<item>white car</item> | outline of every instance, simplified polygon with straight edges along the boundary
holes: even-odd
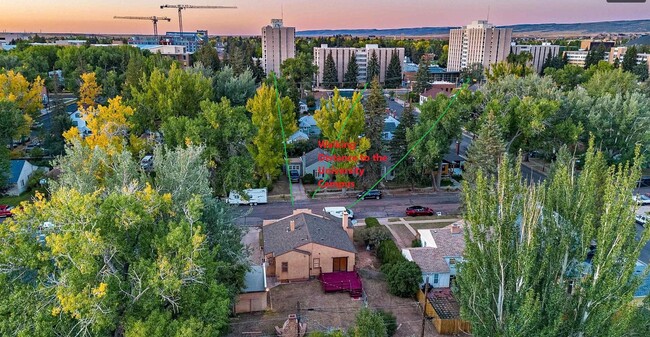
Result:
[[[650,205],[650,197],[649,197],[645,195],[634,195],[632,199],[640,205]]]
[[[343,218],[343,211],[347,211],[349,219],[353,219],[354,218],[354,214],[352,210],[350,210],[345,207],[325,207],[322,212],[325,212],[329,214],[338,218]]]
[[[636,222],[643,226],[644,226],[647,224],[648,220],[648,216],[643,214],[639,214],[637,213],[635,217]]]

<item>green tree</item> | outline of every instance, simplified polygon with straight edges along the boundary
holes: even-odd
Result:
[[[574,65],[569,64],[561,68],[548,67],[544,70],[544,74],[551,77],[558,87],[565,91],[569,91],[575,89],[575,87],[587,81],[589,77],[585,74],[585,70],[581,67]]]
[[[395,50],[391,54],[391,58],[386,71],[385,86],[387,88],[400,88],[402,81],[402,72],[401,61],[397,52]]]
[[[481,82],[485,79],[484,72],[484,68],[482,63],[471,63],[468,67],[462,69],[460,77],[462,81],[467,82],[474,83]]]
[[[399,123],[388,148],[393,163],[395,163],[407,153],[408,149],[407,130],[412,129],[416,123],[416,117],[413,111],[411,104],[408,104],[403,111],[400,117]],[[420,176],[418,171],[413,164],[414,160],[413,156],[409,156],[399,165],[394,168],[393,172],[397,180],[403,182],[408,182],[413,190],[416,179]]]
[[[253,144],[248,148],[255,162],[255,170],[263,186],[270,186],[275,178],[279,177],[280,171],[279,167],[284,163],[284,157],[283,144],[288,138],[292,134],[298,130],[296,123],[295,106],[288,97],[278,97],[274,88],[266,86],[264,83],[257,91],[256,95],[247,102],[246,109],[252,113],[252,123],[256,131],[253,140]],[[280,109],[281,117],[277,114]],[[280,117],[282,121],[282,127],[281,125]]]
[[[192,63],[199,62],[204,66],[209,69],[215,72],[219,71],[221,66],[217,51],[212,45],[213,44],[208,43],[201,46],[192,56]]]
[[[216,73],[213,79],[213,87],[214,97],[216,101],[220,101],[226,98],[235,106],[242,106],[246,104],[247,100],[254,96],[256,88],[255,80],[252,73],[248,69],[236,77],[234,72],[230,66],[225,66],[222,70]]]
[[[356,53],[353,52],[350,56],[348,62],[346,71],[344,77],[343,84],[343,88],[356,88],[358,85],[358,66],[356,62]]]
[[[591,67],[592,65],[596,65],[605,58],[605,49],[602,45],[594,49],[590,49],[586,57],[584,68],[587,69]]]
[[[359,137],[364,132],[365,124],[365,119],[364,108],[360,102],[361,98],[359,92],[355,92],[351,100],[340,96],[339,90],[335,88],[333,97],[327,100],[321,99],[321,108],[315,112],[314,117],[318,126],[321,130],[322,138],[331,142],[338,141],[345,143],[355,143],[354,149],[347,148],[341,149],[334,149],[330,152],[335,155],[359,157],[361,155],[365,155],[370,146],[370,141],[365,137]],[[331,163],[331,168],[342,169],[351,169],[357,166],[358,161],[336,161]],[[349,182],[350,178],[346,175],[336,175],[336,182]]]
[[[382,140],[384,125],[384,116],[387,104],[380,84],[376,77],[371,84],[370,94],[365,104],[366,116],[365,136],[370,142],[369,155],[382,154],[383,148],[383,140]],[[371,160],[364,163],[365,172],[362,178],[364,188],[368,188],[381,177],[381,162]]]
[[[163,122],[173,116],[184,116],[193,117],[197,116],[200,110],[200,102],[212,98],[212,84],[210,79],[206,78],[200,73],[190,73],[173,65],[167,74],[157,68],[147,78],[142,80],[142,88],[132,87],[131,92],[133,98],[129,104],[135,108],[135,113],[133,117],[134,129],[136,133],[140,133],[147,129],[156,130],[156,123]]]
[[[318,66],[314,64],[310,54],[306,53],[299,53],[297,57],[287,59],[281,64],[280,69],[283,77],[297,84],[299,89],[301,99],[305,89],[306,88],[311,89],[314,74],[318,72]]]
[[[481,171],[485,177],[492,177],[496,176],[499,162],[505,150],[505,145],[502,139],[500,127],[496,120],[495,116],[492,112],[488,112],[484,122],[481,127],[475,140],[473,140],[467,151],[467,155],[468,159],[465,165],[466,171],[464,175],[465,180],[471,183],[475,182],[478,171]]]
[[[525,77],[535,73],[534,72],[533,69],[525,63],[517,62],[500,62],[490,66],[489,70],[487,73],[487,79],[492,82],[497,81],[509,75],[513,75],[517,77]]]
[[[351,337],[386,337],[388,336],[385,324],[381,315],[375,311],[371,309],[363,308],[357,313],[356,318],[355,325],[350,333]]]
[[[619,94],[623,94],[634,91],[638,89],[637,79],[635,75],[629,72],[624,71],[620,68],[618,69],[596,70],[591,77],[583,86],[586,89],[590,96],[595,97],[603,96],[606,94],[614,95]]]
[[[429,81],[429,63],[421,60],[418,66],[418,70],[415,77],[416,84],[415,85],[414,90],[416,94],[421,94],[425,91],[430,88]]]
[[[411,298],[416,294],[422,281],[422,272],[419,266],[414,262],[404,259],[390,264],[382,265],[381,270],[386,276],[389,292],[394,295],[402,297]]]
[[[563,62],[562,57],[558,55],[557,56],[553,56],[552,50],[549,50],[549,53],[548,53],[544,63],[543,64],[541,71],[542,74],[545,74],[546,69],[551,68],[556,69],[560,69],[564,67],[565,65]]]
[[[371,82],[375,77],[379,77],[380,75],[380,67],[378,58],[375,51],[373,50],[367,64],[366,77],[366,82]]]
[[[630,195],[640,174],[640,163],[638,156],[634,164],[608,168],[602,155],[594,150],[592,142],[586,156],[585,166],[579,176],[574,175],[571,156],[563,149],[550,176],[542,185],[530,186],[522,180],[519,164],[506,157],[500,162],[497,180],[487,179],[479,172],[472,193],[464,193],[465,218],[468,227],[464,233],[466,246],[463,261],[457,277],[462,317],[472,323],[472,334],[476,336],[587,336],[594,335],[623,336],[630,321],[632,295],[640,283],[640,278],[631,277],[639,253],[650,237],[650,231],[645,230],[638,241],[635,237],[634,208]],[[465,192],[471,187],[465,184]]]
[[[634,68],[637,64],[637,61],[636,61],[638,54],[636,47],[637,46],[632,46],[627,49],[622,62],[621,66],[624,71],[633,72]]]
[[[336,65],[330,52],[326,58],[324,66],[323,80],[323,84],[325,88],[330,89],[337,87],[339,85],[338,78],[338,73]]]
[[[422,105],[420,109],[419,123],[411,130],[407,130],[407,139],[409,142],[409,146],[414,148],[411,153],[415,159],[415,166],[419,169],[428,171],[431,175],[432,183],[432,187],[437,190],[440,188],[440,184],[442,173],[442,166],[443,158],[449,151],[452,141],[461,135],[461,120],[460,111],[454,107],[447,109],[450,99],[443,95],[438,95],[435,99],[429,100]],[[428,130],[433,127],[431,132]],[[432,126],[437,123],[435,127]]]
[[[632,73],[634,73],[637,77],[640,82],[642,82],[646,81],[649,77],[649,70],[648,63],[649,62],[645,61],[634,66],[633,70],[632,68]]]

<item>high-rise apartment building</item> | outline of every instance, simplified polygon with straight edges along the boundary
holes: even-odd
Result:
[[[364,83],[368,80],[366,77],[368,63],[371,58],[373,53],[376,55],[379,65],[379,82],[386,82],[386,72],[394,51],[398,58],[402,67],[402,75],[404,68],[403,59],[404,61],[405,48],[380,48],[375,44],[369,44],[362,48],[333,48],[324,43],[321,47],[314,47],[314,64],[318,66],[318,72],[316,75],[316,86],[321,88],[323,79],[325,66],[325,62],[327,55],[331,54],[335,63],[338,77],[338,84],[342,83],[352,54],[355,55],[355,61],[358,67],[358,72],[357,83]]]
[[[505,61],[510,52],[512,36],[512,28],[498,28],[484,20],[479,20],[461,28],[450,30],[450,35],[448,57],[448,70],[453,71],[459,71],[469,66],[474,63],[481,63],[486,70],[490,65],[501,61]]]
[[[281,75],[280,70],[281,63],[286,59],[295,57],[295,27],[284,27],[282,19],[272,19],[271,24],[262,28],[262,65],[266,74],[269,74],[272,70],[276,75]]]
[[[526,52],[532,55],[532,60],[530,61],[530,65],[537,73],[541,73],[544,64],[550,53],[551,57],[555,57],[559,55],[560,47],[559,45],[552,45],[549,43],[543,43],[540,45],[513,45],[511,48],[511,53],[516,54],[520,54]]]

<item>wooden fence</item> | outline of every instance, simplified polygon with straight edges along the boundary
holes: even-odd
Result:
[[[427,297],[425,307],[426,316],[432,317],[432,322],[438,333],[448,335],[452,335],[462,333],[470,333],[471,331],[470,323],[466,321],[462,320],[458,318],[454,319],[441,319],[435,310],[430,302]],[[421,304],[426,297],[423,291],[420,290],[417,295],[418,301]]]

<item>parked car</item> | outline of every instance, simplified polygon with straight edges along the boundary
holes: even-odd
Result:
[[[12,211],[13,207],[6,205],[0,205],[0,218],[12,217],[13,216]]]
[[[358,194],[357,197],[359,199],[365,200],[366,198],[371,199],[381,199],[382,197],[382,192],[378,190],[371,190],[367,191],[364,191]]]
[[[434,211],[430,208],[421,206],[411,206],[406,209],[406,215],[409,216],[430,216],[434,215]]]
[[[347,210],[348,216],[350,219],[354,219],[354,215],[353,211],[341,206],[342,207],[324,207],[323,211],[329,214],[338,218],[342,218],[343,216],[343,212]]]
[[[643,226],[644,226],[647,224],[649,216],[648,215],[640,214],[637,213],[635,216],[635,218],[636,222]]]
[[[153,170],[153,156],[151,155],[147,155],[141,160],[140,164],[142,169],[147,172]]]
[[[650,205],[650,197],[646,195],[634,195],[633,198],[633,200],[637,202],[640,205]]]
[[[292,183],[296,183],[300,182],[300,175],[298,171],[296,170],[291,170],[290,173],[290,178]]]

